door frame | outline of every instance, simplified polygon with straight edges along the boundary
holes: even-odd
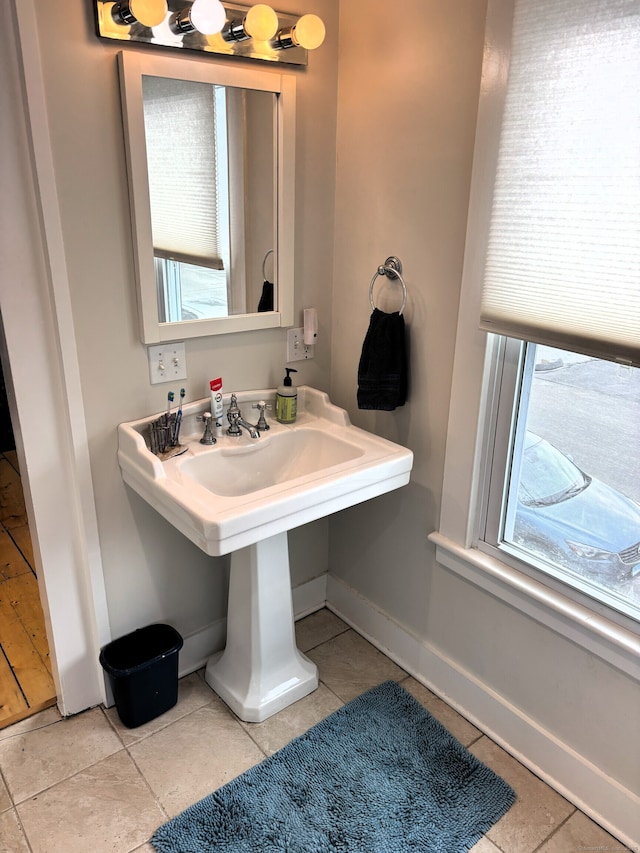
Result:
[[[0,201],[0,311],[4,333],[0,346],[36,564],[59,709],[66,716],[105,701],[105,683],[98,660],[99,648],[111,639],[110,634],[78,360],[61,221],[59,211],[34,0],[9,0],[0,10],[0,68],[4,85],[0,89],[0,143],[3,192]]]

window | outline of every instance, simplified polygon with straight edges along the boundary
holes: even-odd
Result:
[[[175,322],[228,316],[229,312],[227,273],[223,270],[217,270],[172,259],[154,257],[155,273],[158,292],[158,306],[159,322]]]
[[[482,286],[480,325],[489,331],[521,340],[503,343],[505,372],[494,374],[495,440],[487,444],[490,451],[479,540],[537,577],[550,578],[633,618],[640,618],[640,371],[630,365],[640,362],[640,117],[636,95],[640,50],[640,17],[636,3],[603,4],[593,0],[515,0],[510,60],[496,164]]]
[[[640,62],[640,11],[636,2],[599,3],[593,0],[489,0],[485,58],[478,119],[448,430],[440,529],[431,535],[438,562],[619,666],[637,671],[640,594],[638,503],[640,499],[640,101],[634,94]]]
[[[480,537],[480,546],[520,565],[536,578],[547,577],[638,620],[640,615],[640,369],[548,347],[513,340],[503,342],[501,359],[517,367],[497,373],[501,385],[495,417],[495,438]]]

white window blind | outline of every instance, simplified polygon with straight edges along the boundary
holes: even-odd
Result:
[[[216,143],[216,99],[213,85],[144,75],[143,81],[144,115],[154,253],[158,257],[180,261],[216,269],[223,269],[220,235],[218,177],[218,147]]]
[[[512,49],[494,195],[482,299],[481,325],[484,330],[640,365],[640,0],[516,0]]]

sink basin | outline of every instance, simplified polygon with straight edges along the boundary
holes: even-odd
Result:
[[[327,395],[304,385],[298,391],[299,417],[294,425],[282,425],[270,418],[270,430],[253,440],[246,433],[235,439],[218,429],[217,443],[210,447],[198,443],[204,429],[196,417],[209,409],[208,398],[185,406],[180,440],[187,448],[185,454],[163,462],[149,450],[145,436],[156,415],[118,426],[118,457],[124,481],[202,550],[216,557],[257,542],[270,535],[285,531],[397,488],[408,483],[413,459],[412,451],[353,426],[346,412],[331,404]],[[246,419],[251,420],[251,404],[262,399],[273,401],[274,391],[239,392],[236,397]]]
[[[177,465],[183,477],[192,479],[214,494],[221,496],[236,496],[247,495],[286,483],[291,488],[303,482],[301,478],[334,468],[362,456],[365,452],[363,448],[339,438],[321,429],[308,427],[272,435],[266,433],[263,440],[255,441],[249,446],[220,450],[179,461]]]
[[[298,389],[298,419],[294,425],[281,425],[272,419],[269,431],[263,431],[258,439],[227,436],[225,429],[218,429],[214,446],[201,445],[202,413],[210,410],[208,398],[184,406],[180,454],[163,461],[150,451],[148,444],[149,425],[159,414],[118,426],[118,457],[124,481],[190,540],[213,557],[231,553],[226,647],[222,653],[213,655],[207,664],[205,680],[243,721],[260,722],[311,692],[319,685],[317,667],[296,648],[288,553],[287,530],[408,484],[413,458],[412,451],[351,425],[347,413],[331,404],[325,393],[303,386]],[[274,390],[237,393],[237,400],[245,418],[250,421],[251,404],[263,399],[273,404]]]

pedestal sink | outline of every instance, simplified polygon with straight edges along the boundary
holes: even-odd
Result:
[[[235,439],[218,429],[216,445],[206,446],[199,442],[203,429],[197,418],[210,409],[208,398],[184,406],[180,441],[186,452],[162,462],[148,447],[149,426],[158,414],[118,426],[118,457],[124,481],[181,532],[210,556],[232,553],[225,651],[208,661],[206,680],[241,720],[259,722],[313,691],[318,685],[317,667],[296,648],[287,543],[288,530],[408,484],[414,456],[409,450],[351,425],[347,412],[331,404],[327,395],[304,385],[298,391],[299,416],[295,424],[284,426],[270,419],[270,429],[253,440],[246,433]],[[273,401],[274,390],[237,392],[237,400],[248,421],[252,404],[260,400]]]

